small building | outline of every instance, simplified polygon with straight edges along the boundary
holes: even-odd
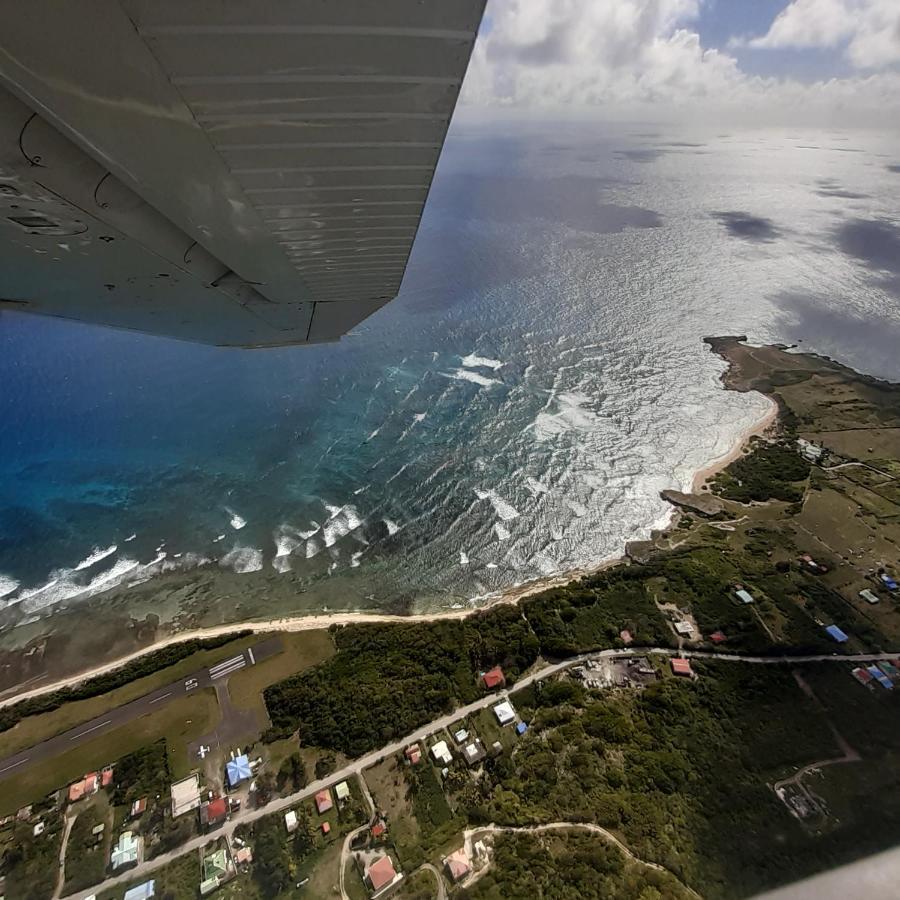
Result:
[[[150,880],[135,886],[126,891],[122,900],[151,900],[155,895],[155,880]]]
[[[199,783],[199,777],[196,773],[171,785],[172,813],[174,818],[198,808],[201,802]]]
[[[484,759],[487,754],[481,741],[477,739],[463,747],[462,754],[467,765],[471,766]]]
[[[200,886],[200,893],[204,896],[212,892],[231,877],[232,869],[226,849],[222,848],[202,858],[202,880]]]
[[[243,846],[234,852],[233,856],[236,864],[241,865],[249,865],[253,861],[252,849],[248,846]]]
[[[879,661],[877,664],[880,669],[886,676],[895,681],[900,677],[900,671],[891,661]]]
[[[33,830],[33,836],[36,837],[40,835],[44,832],[46,826],[43,821],[40,821],[34,825]]]
[[[295,810],[290,810],[284,815],[285,826],[288,834],[292,834],[296,829],[298,825],[298,819]]]
[[[321,823],[321,830],[323,835],[327,836],[330,832],[331,826],[329,822],[326,821]]]
[[[516,733],[520,736],[524,734],[527,731],[528,727],[527,723],[519,721],[516,726]]]
[[[672,658],[670,662],[673,675],[692,678],[694,674],[691,667],[690,660],[683,658]]]
[[[106,788],[113,784],[113,767],[108,767],[101,771],[101,787]]]
[[[822,459],[825,453],[825,449],[802,438],[798,438],[797,443],[800,454],[810,463],[819,463]]]
[[[95,840],[99,841],[103,834],[105,830],[105,823],[101,822],[96,825],[91,829],[91,833]]]
[[[463,728],[461,728],[454,733],[454,739],[457,744],[463,744],[468,738],[469,734],[467,730]]]
[[[826,633],[835,641],[839,643],[844,643],[849,640],[848,635],[841,629],[837,626],[832,624],[825,628]]]
[[[491,751],[491,755],[495,757],[502,755],[503,751],[503,746],[500,741],[496,741],[492,743]]]
[[[370,832],[373,839],[378,840],[384,836],[387,830],[386,823],[382,820],[380,820],[371,826]]]
[[[875,665],[871,665],[866,669],[876,681],[884,688],[888,690],[892,690],[894,686],[891,680]]]
[[[226,773],[229,785],[233,788],[243,781],[252,778],[252,772],[250,762],[246,754],[242,754],[226,762]]]
[[[516,714],[510,702],[506,700],[494,706],[493,711],[500,725],[503,726],[510,724],[515,720]]]
[[[406,748],[404,755],[411,765],[417,765],[421,758],[421,752],[419,744],[413,744]]]
[[[139,860],[142,838],[128,829],[122,833],[117,843],[112,849],[110,863],[113,870],[129,865],[136,864]]]
[[[145,797],[134,801],[131,806],[129,816],[131,818],[136,818],[143,814],[147,806],[147,798]]]
[[[709,639],[715,644],[718,645],[723,643],[728,639],[722,630],[716,630],[709,635]]]
[[[317,810],[320,815],[323,814],[331,809],[333,805],[330,790],[326,788],[316,793],[314,799]]]
[[[619,637],[620,637],[624,644],[629,645],[633,642],[633,636],[630,630],[624,629],[620,631]]]
[[[873,679],[873,677],[867,669],[862,667],[859,667],[852,670],[852,676],[860,683],[865,686],[870,686]]]
[[[227,820],[228,812],[228,805],[225,798],[220,797],[201,805],[200,810],[200,823],[208,828],[212,828],[220,826]]]
[[[484,687],[488,690],[493,690],[499,687],[505,686],[505,676],[500,666],[496,666],[489,670],[482,675],[482,680]]]
[[[692,625],[686,621],[679,621],[674,623],[675,630],[680,636],[690,637],[693,633],[694,630]]]
[[[880,602],[880,598],[872,591],[867,588],[859,591],[859,596],[867,602],[872,605],[878,604]]]
[[[397,875],[390,857],[385,854],[369,865],[365,872],[365,877],[374,892],[378,892],[392,883]]]
[[[94,793],[99,789],[100,781],[98,773],[94,772],[86,774],[80,781],[74,783],[69,786],[68,795],[69,802],[75,802]]]
[[[465,847],[462,847],[444,859],[444,863],[448,874],[452,882],[457,883],[466,877],[471,871],[471,864],[469,856],[466,852]]]
[[[740,586],[735,589],[735,595],[743,604],[751,604],[755,602],[754,597],[747,590]]]
[[[431,747],[431,752],[433,757],[436,762],[442,765],[449,765],[452,760],[452,755],[445,740],[439,741]]]
[[[336,799],[340,802],[347,800],[350,796],[350,789],[347,782],[344,781],[337,784],[334,790]]]

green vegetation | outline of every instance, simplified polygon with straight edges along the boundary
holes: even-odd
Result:
[[[612,896],[620,900],[683,900],[691,895],[673,876],[627,861],[621,852],[599,836],[571,832],[567,834],[539,835],[523,834],[498,836],[495,842],[495,862],[491,870],[470,889],[461,891],[458,896],[463,900],[506,900],[513,897],[552,897],[561,900],[603,900]]]
[[[87,808],[80,812],[72,826],[66,848],[65,869],[66,880],[63,894],[73,893],[87,888],[102,881],[106,871],[110,824],[108,820],[108,804],[104,801],[97,802],[103,794],[99,794]],[[92,829],[101,824],[105,826],[102,834],[98,836],[92,833]]]
[[[127,884],[104,892],[99,895],[98,900],[120,900],[128,889],[151,878],[155,881],[155,900],[196,900],[201,877],[200,860],[198,853],[189,853],[154,871],[150,876],[137,879]]]
[[[164,794],[168,789],[171,779],[167,757],[165,740],[158,740],[120,758],[115,765],[113,799],[115,805],[130,805],[138,799]]]
[[[714,478],[711,485],[713,492],[722,497],[744,503],[774,499],[794,503],[802,500],[805,482],[810,473],[810,464],[798,454],[795,447],[788,442],[759,442],[751,451],[736,460]]]
[[[24,718],[56,710],[64,704],[105,694],[114,689],[166,668],[200,651],[216,649],[253,633],[246,631],[208,639],[194,639],[171,645],[138,658],[110,672],[95,677],[80,684],[30,698],[0,709],[0,732],[10,729]]]
[[[29,822],[16,822],[13,832],[2,859],[2,868],[5,875],[5,897],[9,900],[31,900],[52,896],[55,887],[58,871],[58,856],[63,827],[62,818],[55,815],[51,805],[47,810],[46,830],[38,836],[33,836],[33,825]]]
[[[330,660],[265,690],[265,698],[274,727],[268,737],[281,738],[299,727],[302,742],[341,751],[351,756],[359,755],[432,720],[436,715],[482,695],[478,672],[500,662],[510,683],[537,658],[538,642],[517,608],[504,606],[463,621],[442,621],[424,624],[352,625],[332,631],[338,651]]]
[[[533,723],[514,754],[487,762],[485,778],[466,787],[459,798],[472,822],[521,826],[559,820],[596,823],[617,833],[638,857],[663,865],[684,882],[709,897],[745,896],[851,858],[860,852],[862,844],[888,846],[900,840],[900,806],[872,797],[872,805],[839,822],[828,834],[813,836],[789,814],[768,785],[805,764],[841,755],[821,707],[803,693],[789,670],[776,667],[694,662],[700,677],[695,683],[668,677],[641,692],[595,693],[565,682],[534,690],[534,710],[519,708]],[[821,667],[808,667],[822,702],[842,730],[845,716],[853,717],[848,736],[868,767],[880,765],[886,754],[900,752],[900,734],[887,723],[873,728],[876,720],[893,721],[900,708],[900,697],[871,695],[849,678],[849,666],[820,682]],[[857,712],[860,691],[871,703],[863,713]],[[830,678],[841,679],[839,691],[832,690]],[[869,820],[879,822],[878,830],[864,828]],[[864,840],[858,832],[871,831]]]

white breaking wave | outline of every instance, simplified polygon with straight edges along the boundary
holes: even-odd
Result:
[[[490,569],[494,569],[498,568],[498,564],[491,562],[493,563],[487,563],[486,568]]]
[[[218,542],[224,539],[226,535],[224,534],[220,534],[212,541],[214,542]]]
[[[84,559],[75,566],[75,571],[79,571],[90,567],[102,560],[113,554],[118,550],[117,545],[113,544],[105,549],[94,547],[91,553]]]
[[[530,475],[526,480],[526,488],[535,496],[549,492],[550,488]]]
[[[468,565],[470,561],[468,556],[466,552],[461,550],[460,553],[460,565],[464,566]]]
[[[244,574],[259,571],[263,568],[263,554],[262,550],[250,547],[245,547],[237,545],[220,559],[220,566],[233,569],[237,574]]]
[[[464,367],[482,367],[489,368],[495,371],[502,367],[506,364],[494,359],[481,357],[473,353],[461,358]]]
[[[309,559],[313,558],[321,549],[318,542],[315,539],[307,541],[305,551],[306,558]]]
[[[591,432],[597,428],[598,418],[591,410],[582,409],[584,404],[590,402],[590,398],[582,394],[574,392],[564,392],[557,395],[554,399],[557,408],[555,412],[540,411],[529,428],[533,428],[537,439],[542,441],[551,439],[571,431]]]
[[[134,540],[137,536],[136,532],[131,534],[131,535],[126,538],[125,537],[125,542],[129,542]]]
[[[11,577],[0,573],[0,597],[3,597],[15,591],[19,586],[19,582]]]
[[[360,567],[360,559],[365,551],[363,550],[353,553],[351,556],[351,567]]]
[[[331,516],[322,528],[325,546],[330,547],[342,538],[361,526],[363,522],[356,508],[352,505],[348,504],[341,507],[335,507],[325,503]]]
[[[280,573],[283,574],[291,570],[292,567],[289,556],[285,555],[286,556],[277,556],[272,559],[272,565],[275,570]]]
[[[508,539],[510,536],[509,530],[504,527],[501,523],[495,523],[493,527],[498,540],[501,541]]]
[[[444,377],[455,380],[459,380],[468,381],[484,387],[501,384],[499,380],[489,378],[478,373],[464,369],[457,369],[450,373],[440,373]]]
[[[308,536],[287,525],[282,525],[273,534],[276,546],[275,560],[280,559],[290,556],[293,551],[297,549]]]
[[[384,518],[383,521],[388,530],[389,535],[391,536],[395,534],[400,530],[400,526],[396,523],[388,518]]]
[[[230,516],[230,524],[233,529],[238,530],[242,529],[247,524],[245,519],[232,509],[225,507]]]
[[[475,488],[475,495],[481,500],[488,499],[493,506],[496,513],[502,520],[507,521],[517,518],[520,514],[512,505],[501,497],[493,490],[483,491]]]

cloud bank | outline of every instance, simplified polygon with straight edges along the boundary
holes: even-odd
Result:
[[[566,109],[603,107],[607,115],[730,120],[774,124],[883,124],[890,110],[900,111],[900,4],[900,0],[793,0],[763,34],[733,41],[729,48],[704,48],[696,27],[705,0],[491,0],[487,12],[489,25],[478,38],[463,95],[468,106]],[[747,74],[738,64],[741,53],[765,54],[772,48],[835,48],[845,54],[856,70],[849,76],[812,82]]]

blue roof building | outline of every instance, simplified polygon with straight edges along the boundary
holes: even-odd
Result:
[[[234,787],[242,781],[251,778],[252,776],[249,760],[245,753],[233,759],[228,761],[226,765],[226,773],[230,787]]]
[[[839,643],[843,643],[848,641],[848,637],[837,625],[829,625],[825,629],[829,636]]]
[[[522,735],[527,731],[528,725],[524,722],[519,722],[516,726],[516,731],[518,735]]]

